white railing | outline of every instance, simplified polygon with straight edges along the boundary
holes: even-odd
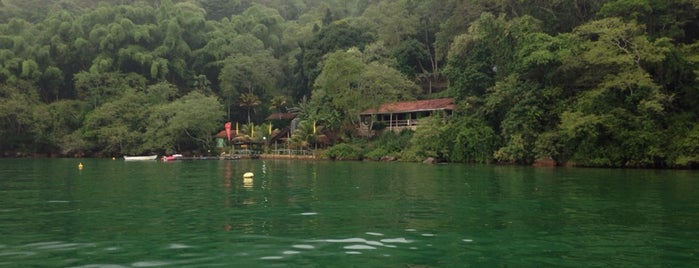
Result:
[[[303,156],[313,155],[313,152],[309,150],[302,150],[282,149],[275,149],[277,150],[272,150],[272,153],[278,155],[305,155]]]
[[[387,127],[398,127],[415,126],[419,123],[417,119],[409,119],[407,120],[401,120],[381,121],[376,121],[373,123],[381,123],[385,125]]]
[[[241,149],[239,150],[234,150],[233,153],[235,155],[259,155],[260,153],[260,151],[254,150],[245,149]]]

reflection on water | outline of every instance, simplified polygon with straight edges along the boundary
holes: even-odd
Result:
[[[243,187],[249,189],[253,188],[253,177],[244,177],[243,180]]]
[[[128,163],[108,160],[83,160],[84,170],[75,170],[76,161],[65,159],[24,160],[0,159],[0,266],[15,267],[39,266],[80,267],[225,266],[329,267],[362,265],[370,267],[541,266],[645,266],[698,266],[699,222],[695,220],[699,212],[699,184],[695,171],[602,170],[596,169],[540,169],[525,167],[446,165],[431,166],[407,163],[272,161],[255,160]],[[241,175],[250,170],[255,176],[245,180]]]

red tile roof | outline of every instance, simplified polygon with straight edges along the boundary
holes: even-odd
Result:
[[[443,98],[441,99],[435,99],[412,101],[407,101],[391,103],[385,103],[381,105],[378,109],[368,109],[362,112],[361,115],[381,114],[414,112],[423,111],[446,110],[452,110],[455,108],[455,104],[453,103],[453,99],[449,98]]]
[[[217,138],[227,138],[227,134],[225,130],[221,130],[221,131],[214,135]],[[232,130],[231,133],[232,137],[236,136],[235,135],[235,130]]]

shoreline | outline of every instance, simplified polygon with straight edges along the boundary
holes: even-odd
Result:
[[[557,164],[550,159],[539,159],[528,165],[501,163],[487,163],[484,165],[497,165],[528,166],[539,168],[589,168],[612,169],[656,170],[699,170],[697,166],[675,167],[620,167],[598,166],[592,166],[578,165],[573,162],[569,162],[562,164]],[[460,163],[438,162],[428,163],[417,161],[407,161],[393,160],[389,161],[385,160],[351,159],[330,159],[311,155],[265,154],[260,154],[255,157],[251,157],[243,155],[239,155],[241,159],[259,159],[282,160],[303,160],[307,161],[311,160],[316,161],[326,160],[335,161],[360,161],[383,162],[410,162],[420,164],[426,164],[430,165],[437,164],[475,164],[473,163]],[[72,156],[64,155],[55,155],[35,154],[33,155],[10,156],[4,155],[0,155],[0,159],[87,159],[91,158],[100,159],[110,159],[115,160],[122,157],[96,156],[90,156],[76,155]],[[187,159],[190,160],[215,160],[212,158],[220,156],[200,156],[202,159]]]
[[[304,160],[318,160],[321,158],[316,158],[315,155],[291,155],[271,154],[260,154],[258,159],[283,159]]]

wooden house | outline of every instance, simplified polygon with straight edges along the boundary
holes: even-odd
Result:
[[[431,116],[438,112],[442,112],[447,116],[451,115],[455,107],[453,99],[449,98],[442,98],[438,99],[434,99],[385,103],[374,109],[368,109],[360,113],[360,132],[366,135],[373,135],[373,128],[380,126],[384,129],[398,132],[406,128],[415,130],[421,118]]]

